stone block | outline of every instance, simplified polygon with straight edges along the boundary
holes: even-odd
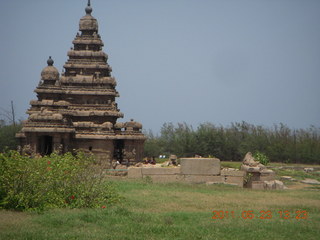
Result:
[[[304,168],[304,171],[308,173],[311,172],[315,171],[314,170],[314,168]]]
[[[273,181],[264,181],[264,188],[267,190],[275,189],[275,182]]]
[[[250,166],[256,166],[260,163],[257,161],[255,161],[257,160],[253,157],[251,152],[248,152],[245,156],[243,160],[243,164]]]
[[[243,171],[251,173],[260,172],[261,168],[260,170],[260,167],[253,167],[246,165],[241,165],[241,168],[239,168]]]
[[[251,187],[252,189],[263,190],[264,188],[264,182],[260,181],[255,181],[251,182]]]
[[[182,158],[181,160],[180,158],[181,168],[181,174],[190,175],[219,175],[220,173],[220,160],[216,158]]]
[[[224,178],[224,182],[230,184],[235,184],[239,186],[239,187],[243,187],[244,178],[243,176],[239,177],[241,176],[225,176]]]
[[[260,172],[253,172],[251,173],[247,173],[247,175],[250,174],[251,177],[250,178],[251,181],[261,181],[260,178],[260,174],[261,176]]]
[[[270,170],[265,169],[261,171],[260,176],[260,180],[263,181],[270,181],[275,180],[275,172],[271,170]]]
[[[281,176],[280,179],[283,180],[291,180],[294,179],[290,176]]]
[[[320,182],[318,180],[314,179],[307,179],[309,178],[305,179],[299,182],[307,184],[313,184],[317,185],[320,184]]]
[[[142,175],[170,175],[179,174],[180,172],[180,168],[178,167],[174,168],[142,168]]]
[[[177,174],[173,174],[169,175],[162,174],[160,175],[143,175],[143,178],[149,177],[151,178],[153,182],[162,183],[174,182],[178,182],[183,181],[183,176]]]
[[[221,175],[224,176],[230,176],[239,177],[243,177],[245,176],[245,172],[244,171],[234,170],[222,169],[221,171]]]
[[[208,182],[223,183],[224,181],[222,177],[220,176],[214,176],[206,175],[208,176],[202,175],[184,175],[184,180],[189,183],[204,183]]]
[[[142,171],[141,169],[143,168],[129,167],[128,170],[128,178],[142,178]]]
[[[275,182],[275,189],[279,190],[283,190],[285,186],[284,185],[282,181],[277,180],[273,181]]]
[[[283,182],[276,180],[272,180],[274,181],[264,181],[264,188],[270,190],[270,189],[283,190],[285,187],[283,183]]]
[[[264,175],[266,176],[261,175],[260,177],[260,181],[270,181],[275,180],[275,175],[274,174],[272,175]]]

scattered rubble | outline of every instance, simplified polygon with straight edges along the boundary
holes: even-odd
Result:
[[[288,180],[292,181],[293,178],[290,176],[281,176],[280,179],[284,180]]]
[[[311,172],[315,171],[314,170],[314,168],[304,168],[304,171],[308,173]]]
[[[177,163],[177,159],[178,159],[176,155],[170,155],[169,158],[169,162],[168,160],[167,166],[174,165],[172,166],[177,166],[178,164]]]
[[[300,181],[301,183],[310,184],[319,185],[320,183],[319,181],[315,179],[310,179],[308,178]]]

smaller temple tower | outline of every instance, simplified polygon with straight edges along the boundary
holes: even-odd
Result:
[[[89,0],[85,9],[86,15],[80,19],[79,30],[73,42],[73,47],[68,53],[69,58],[64,66],[65,71],[60,75],[57,69],[53,66],[54,62],[50,56],[47,62],[48,66],[41,71],[41,81],[36,89],[37,99],[30,102],[31,107],[27,112],[29,116],[22,129],[17,135],[23,150],[45,155],[50,154],[54,151],[62,153],[77,149],[93,153],[99,158],[110,162],[115,161],[129,165],[141,161],[143,154],[143,145],[146,138],[141,131],[143,125],[133,120],[122,123],[116,121],[124,116],[120,111],[115,100],[120,95],[116,90],[116,80],[111,74],[112,69],[107,62],[109,56],[101,50],[104,45],[98,32],[98,21],[91,15],[92,8]]]

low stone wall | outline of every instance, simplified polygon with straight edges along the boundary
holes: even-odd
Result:
[[[181,167],[181,174],[188,175],[220,175],[220,170],[221,166],[220,164],[220,160],[216,158],[182,158],[180,159]]]
[[[176,182],[181,180],[180,172],[180,168],[179,167],[171,168],[154,168],[134,167],[129,167],[128,170],[128,178],[146,178],[148,175],[155,182]]]
[[[221,175],[225,183],[239,185],[237,186],[243,187],[245,172],[243,171],[239,171],[228,169],[222,169],[221,171]]]
[[[223,183],[235,185],[243,187],[244,172],[242,171],[229,170],[225,169],[221,170],[220,160],[215,158],[183,158],[179,161],[181,162],[181,167],[167,167],[160,168],[130,167],[128,170],[128,178],[133,179],[144,178],[149,177],[155,182],[160,182],[164,183],[169,182],[177,182],[200,183],[206,183],[210,184],[219,183]]]

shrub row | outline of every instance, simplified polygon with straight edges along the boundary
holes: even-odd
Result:
[[[292,130],[283,124],[275,125],[271,128],[267,128],[262,126],[257,126],[244,122],[240,123],[234,123],[227,127],[217,126],[211,123],[206,123],[200,124],[195,130],[192,126],[185,123],[179,123],[175,125],[171,123],[165,123],[162,127],[159,135],[154,135],[151,130],[147,134],[148,138],[145,144],[145,156],[157,156],[161,154],[175,154],[181,157],[187,157],[194,156],[195,154],[203,156],[214,156],[224,160],[229,160],[240,161],[247,152],[260,152],[268,156],[270,161],[298,163],[316,163],[320,164],[320,129],[313,126],[307,129]]]

